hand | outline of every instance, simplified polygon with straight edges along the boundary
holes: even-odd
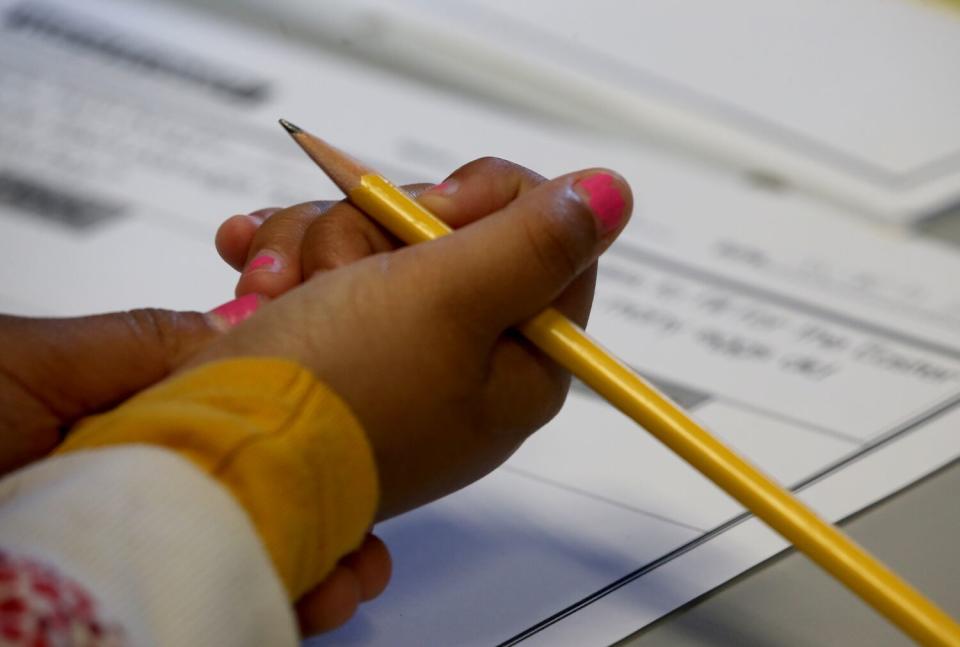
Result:
[[[261,294],[276,297],[296,287],[309,277],[340,268],[375,254],[389,252],[398,247],[396,239],[346,202],[315,202],[284,209],[272,208],[228,219],[217,232],[217,247],[225,261],[238,270],[246,269],[238,282],[237,295]],[[422,199],[427,206],[455,228],[462,227],[506,206],[519,195],[527,193],[545,181],[542,177],[526,169],[501,160],[485,159],[470,164],[456,172],[447,182],[430,189]],[[344,576],[351,576],[339,568],[297,605],[304,633],[333,628],[349,618],[357,607],[356,586],[343,586]],[[380,575],[381,589],[389,579],[389,557],[380,543],[386,562],[367,556],[363,550],[348,564],[354,571],[375,578]],[[585,323],[586,315],[583,300],[589,301],[595,267],[590,267],[565,299]],[[555,383],[555,369],[546,369],[548,386],[565,393],[566,385],[563,376]],[[406,186],[411,194],[421,194],[431,185]],[[629,201],[629,192],[621,184],[619,195]],[[356,568],[361,559],[369,565],[366,569]],[[538,364],[546,361],[534,352]],[[621,209],[625,213],[629,212],[629,202]],[[508,372],[506,360],[502,372]]]
[[[63,430],[82,417],[102,411],[166,377],[197,349],[219,334],[218,318],[199,313],[143,309],[124,312],[75,318],[47,319],[0,316],[0,475],[44,456],[60,442]]]
[[[301,633],[308,636],[332,630],[342,625],[353,616],[361,602],[369,601],[383,592],[390,578],[392,567],[389,552],[380,539],[369,533],[358,550],[341,559],[333,571],[319,584],[297,601],[296,610]]]
[[[570,379],[558,366],[508,330],[552,303],[582,325],[587,322],[597,257],[623,227],[630,210],[630,191],[622,179],[606,171],[589,170],[544,182],[530,172],[502,161],[482,160],[466,166],[420,198],[427,207],[461,230],[441,240],[395,251],[392,239],[345,204],[309,204],[274,213],[254,234],[238,294],[250,290],[278,294],[314,273],[314,277],[259,310],[255,315],[192,359],[191,365],[239,355],[287,356],[310,368],[344,398],[364,425],[376,457],[381,485],[381,520],[434,499],[481,477],[505,460],[529,433],[546,422],[561,406]],[[340,240],[338,263],[315,257],[328,240]],[[231,255],[229,235],[217,238],[225,258],[239,266],[241,255]]]

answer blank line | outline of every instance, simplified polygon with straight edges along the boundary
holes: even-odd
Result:
[[[691,531],[699,533],[707,532],[705,528],[698,527],[639,508],[634,507],[619,501],[542,476],[508,464],[499,468],[505,471],[575,494],[604,503]]]

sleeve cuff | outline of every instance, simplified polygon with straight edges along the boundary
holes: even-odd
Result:
[[[139,443],[161,446],[178,453],[227,487],[249,515],[267,549],[291,600],[299,597],[322,580],[339,558],[358,547],[373,521],[377,505],[377,481],[373,454],[361,426],[343,401],[302,366],[290,361],[272,358],[242,358],[205,365],[142,392],[112,412],[86,420],[72,432],[58,453],[122,444]]]

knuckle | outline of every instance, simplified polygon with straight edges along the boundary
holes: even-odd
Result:
[[[267,221],[276,213],[283,209],[280,207],[268,207],[259,209],[249,213],[248,216],[258,220],[262,223]]]
[[[546,181],[543,176],[528,168],[514,162],[498,157],[489,156],[479,158],[464,166],[461,171],[480,174],[490,177],[511,178],[516,187],[518,193],[534,187]]]
[[[342,202],[337,200],[315,200],[298,206],[302,208],[306,211],[310,212],[313,216],[318,216],[323,215]]]
[[[312,222],[324,212],[316,203],[303,203],[277,212],[268,218],[257,231],[254,237],[254,247],[264,247],[280,245],[288,245],[299,241]]]
[[[136,349],[153,364],[161,366],[165,374],[171,372],[183,357],[186,350],[182,331],[196,323],[186,321],[191,317],[201,318],[198,313],[184,313],[154,308],[143,308],[124,312],[124,322]]]
[[[408,195],[415,199],[428,189],[435,185],[432,183],[414,183],[410,184],[406,184],[401,187]]]
[[[530,401],[526,423],[527,428],[533,431],[545,425],[559,413],[566,399],[570,384],[570,375],[561,369],[546,358],[541,358],[540,362],[541,370],[534,384],[529,387],[535,395]]]
[[[494,424],[502,433],[522,438],[526,437],[552,420],[562,408],[569,390],[570,382],[569,374],[539,352],[528,348],[528,343],[520,341],[520,345],[528,355],[524,359],[523,364],[516,367],[516,372],[523,376],[519,381],[509,380],[506,384],[502,383],[493,388],[494,400],[486,403],[488,409],[499,412],[497,420]]]
[[[370,255],[375,252],[375,247],[369,236],[363,223],[354,218],[352,213],[344,211],[334,211],[315,221],[305,232],[302,243],[304,271],[306,275],[321,271],[332,270]]]
[[[538,218],[523,219],[522,230],[533,257],[548,279],[556,281],[570,280],[583,270],[587,256],[588,246],[592,244],[581,227],[570,227],[570,221],[580,222],[582,216],[578,213],[571,213],[569,208],[552,209]]]
[[[399,293],[417,293],[417,298],[407,305],[401,304],[404,312],[417,321],[415,328],[422,337],[429,338],[439,352],[433,354],[433,359],[454,362],[460,367],[450,366],[451,374],[474,376],[475,353],[488,346],[500,331],[492,328],[478,312],[478,303],[483,303],[484,299],[479,289],[468,282],[439,282],[435,269],[431,263],[422,262],[421,250],[411,247],[396,253],[378,255],[385,285],[389,285]],[[430,290],[417,286],[432,286]]]
[[[514,192],[518,193],[543,181],[542,177],[527,168],[506,159],[489,156],[476,159],[455,172],[452,176],[461,176],[477,178],[482,178],[485,183],[495,185],[506,183],[507,186],[513,187]]]
[[[340,234],[344,227],[343,219],[336,217],[336,213],[327,213],[325,217],[315,220],[306,231],[304,235],[305,242],[322,246],[331,238]]]
[[[493,156],[484,156],[474,160],[463,167],[463,170],[467,170],[484,173],[508,171],[519,166],[505,159]]]
[[[538,427],[542,426],[554,418],[561,410],[568,394],[570,383],[570,376],[565,373],[558,374],[554,373],[552,380],[552,386],[548,395],[544,398],[541,411],[543,416]]]

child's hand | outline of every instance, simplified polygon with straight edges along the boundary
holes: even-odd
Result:
[[[286,208],[265,208],[250,214],[233,216],[221,225],[216,236],[216,245],[222,259],[242,273],[236,288],[236,295],[259,294],[273,298],[291,289],[318,272],[337,268],[376,253],[392,251],[400,245],[396,238],[346,201],[317,201]],[[421,184],[404,186],[407,192],[417,197],[438,216],[454,228],[462,227],[503,207],[520,193],[527,191],[547,180],[529,169],[496,158],[482,158],[464,166],[439,185]]]
[[[509,329],[552,303],[580,324],[585,324],[592,296],[596,258],[620,232],[632,207],[629,188],[620,177],[600,170],[581,171],[545,183],[524,169],[496,160],[481,160],[465,167],[419,198],[427,207],[456,227],[470,224],[445,239],[393,251],[393,240],[346,204],[337,204],[321,217],[322,207],[306,205],[275,213],[254,235],[247,270],[237,290],[277,294],[316,272],[313,278],[271,303],[194,358],[193,364],[234,356],[264,355],[290,357],[311,369],[345,398],[365,427],[377,461],[381,487],[379,518],[385,518],[442,496],[477,479],[503,462],[531,432],[551,418],[563,403],[570,376]],[[250,269],[265,254],[276,263]]]

